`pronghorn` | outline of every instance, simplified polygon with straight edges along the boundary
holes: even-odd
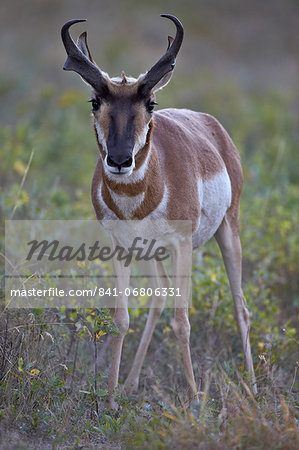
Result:
[[[68,57],[63,69],[77,72],[92,88],[92,111],[94,118],[94,127],[99,150],[99,157],[92,183],[92,202],[98,219],[139,220],[159,218],[170,220],[192,220],[192,248],[199,248],[214,236],[221,250],[234,302],[236,319],[241,336],[245,360],[245,366],[250,375],[253,386],[253,393],[257,393],[249,337],[249,315],[241,286],[241,268],[242,260],[239,233],[239,204],[243,181],[243,175],[238,152],[228,134],[215,118],[209,115],[185,109],[165,109],[154,112],[155,93],[170,81],[178,52],[183,40],[183,26],[176,17],[162,14],[176,25],[176,39],[169,37],[167,51],[150,70],[136,79],[127,77],[123,72],[121,78],[111,78],[96,65],[88,48],[86,32],[82,33],[75,44],[69,33],[70,26],[83,20],[71,20],[62,27],[62,38]],[[115,408],[114,393],[118,383],[119,369],[124,337],[128,330],[129,320],[127,298],[123,296],[115,310],[114,321],[120,331],[114,342],[112,362],[108,383],[109,405]],[[131,369],[124,386],[126,392],[137,389],[142,365],[156,324],[163,308],[163,299],[153,297],[154,307],[150,309],[146,325]],[[190,327],[187,307],[176,307],[172,324],[180,345],[190,396],[196,397],[197,391],[192,365],[189,345]],[[179,272],[185,244],[183,239],[176,243],[173,259],[174,276]],[[119,278],[120,287],[128,286],[131,271],[120,262],[115,262],[116,275],[121,274]],[[188,299],[190,291],[190,279],[180,285],[184,298]],[[162,263],[157,263],[156,272],[165,276]]]

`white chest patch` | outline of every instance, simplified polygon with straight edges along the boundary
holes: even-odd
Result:
[[[131,219],[131,217],[136,209],[140,206],[143,201],[144,197],[144,192],[138,195],[133,197],[128,197],[123,195],[119,195],[114,192],[108,188],[111,196],[113,200],[119,209],[127,220]],[[115,220],[115,219],[119,220],[115,213],[112,211],[104,201],[102,195],[102,182],[98,189],[98,193],[97,197],[104,216],[104,220]]]
[[[138,207],[142,204],[145,195],[144,192],[133,197],[131,197],[123,195],[119,195],[115,193],[115,192],[108,188],[111,196],[114,202],[122,213],[126,219],[131,219],[133,214]]]
[[[219,227],[227,211],[231,204],[231,183],[226,169],[209,180],[204,182],[201,180],[198,181],[198,193],[200,205],[200,216],[197,227],[193,234],[193,248],[198,248],[202,246],[210,239],[211,239]]]

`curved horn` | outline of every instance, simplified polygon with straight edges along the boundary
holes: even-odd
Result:
[[[71,37],[69,33],[69,29],[73,24],[87,21],[84,19],[80,19],[78,20],[71,20],[64,24],[61,30],[61,34],[62,40],[68,56],[63,68],[65,70],[69,70],[77,72],[80,76],[98,92],[100,92],[107,88],[107,83],[102,74],[99,68],[94,65],[84,54],[75,43]]]
[[[169,38],[169,44],[168,48],[166,52],[159,60],[145,75],[141,83],[141,88],[143,92],[147,92],[151,90],[161,79],[164,75],[174,69],[176,57],[178,53],[182,43],[184,34],[184,30],[182,25],[180,21],[174,16],[167,14],[162,14],[161,16],[169,19],[175,24],[176,28],[176,35],[175,39]]]

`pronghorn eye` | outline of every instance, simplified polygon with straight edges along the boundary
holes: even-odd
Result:
[[[151,113],[153,112],[155,105],[156,105],[158,104],[154,101],[150,100],[147,104],[147,106],[146,107],[148,112]]]
[[[88,101],[92,103],[92,111],[97,111],[99,109],[100,105],[100,103],[95,99],[90,99],[92,100]]]

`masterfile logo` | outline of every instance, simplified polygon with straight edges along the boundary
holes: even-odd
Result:
[[[178,306],[180,301],[180,291],[174,288],[169,278],[171,274],[171,256],[176,240],[186,239],[190,244],[184,258],[191,263],[192,246],[191,223],[187,221],[163,221],[159,220],[137,221],[104,221],[100,224],[97,220],[23,221],[6,221],[5,257],[6,255],[5,279],[6,306],[10,308],[61,307],[115,307],[119,298],[126,295],[130,307],[149,307],[151,297],[165,297],[167,306],[174,307]],[[115,274],[115,264],[131,272],[127,284],[123,289],[118,289]],[[163,276],[159,276],[158,264],[163,264],[165,269]],[[189,274],[180,273],[183,278]],[[118,270],[119,278],[123,275]]]

